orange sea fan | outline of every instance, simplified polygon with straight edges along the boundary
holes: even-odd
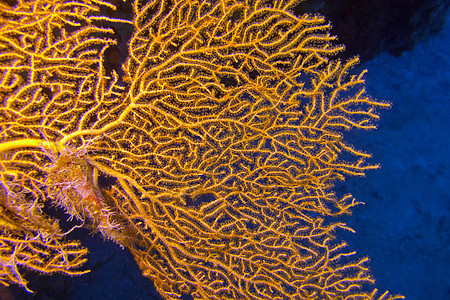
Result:
[[[322,16],[314,15],[297,16],[291,12],[297,1],[167,1],[155,0],[133,2],[133,22],[101,16],[99,7],[108,3],[87,1],[49,4],[30,21],[23,11],[32,9],[31,1],[18,2],[16,14],[1,12],[5,22],[0,59],[3,84],[3,105],[0,109],[1,142],[0,147],[2,181],[18,183],[10,191],[28,196],[18,198],[13,206],[31,207],[44,222],[30,223],[31,231],[38,232],[50,219],[39,209],[46,200],[59,204],[72,216],[129,250],[142,270],[166,299],[177,299],[186,293],[197,299],[372,299],[377,290],[366,292],[362,286],[373,282],[367,266],[367,258],[354,258],[344,243],[334,240],[338,229],[352,230],[335,217],[346,214],[358,203],[350,194],[338,199],[333,190],[333,184],[349,175],[358,176],[378,167],[364,162],[371,156],[344,142],[342,132],[353,128],[374,129],[379,109],[390,107],[388,103],[372,99],[365,92],[363,75],[350,72],[359,60],[354,58],[344,62],[334,57],[343,49],[329,33],[330,26]],[[105,49],[116,43],[114,31],[101,27],[109,22],[133,27],[127,59],[123,64],[124,84],[115,70],[105,71]],[[29,26],[16,31],[10,25],[20,18]],[[109,186],[97,184],[97,177],[108,178]],[[51,10],[62,7],[69,12],[58,16]],[[2,277],[2,282],[16,282],[13,275]],[[40,27],[52,29],[46,38]],[[380,299],[398,298],[384,293]],[[77,267],[78,258],[68,266]],[[3,237],[11,238],[6,228]],[[8,223],[17,226],[14,218]],[[33,36],[33,45],[27,40]]]

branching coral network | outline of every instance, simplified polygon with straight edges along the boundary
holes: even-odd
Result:
[[[343,141],[342,131],[354,128],[373,129],[378,118],[377,110],[390,105],[370,98],[364,91],[363,73],[353,75],[349,72],[358,62],[357,58],[344,62],[334,57],[343,49],[329,33],[330,26],[323,17],[315,15],[296,16],[291,11],[298,1],[163,1],[134,1],[134,21],[113,18],[106,13],[116,8],[105,1],[19,1],[13,5],[0,4],[0,129],[1,219],[0,257],[1,263],[0,283],[16,283],[28,289],[22,268],[48,273],[82,274],[86,251],[78,241],[70,241],[56,219],[43,211],[44,205],[51,203],[61,208],[79,224],[101,234],[129,250],[142,270],[166,299],[177,299],[185,293],[196,299],[373,299],[378,291],[365,291],[364,284],[373,283],[365,259],[352,258],[354,253],[345,249],[345,243],[335,241],[335,230],[340,229],[353,230],[334,218],[347,213],[358,203],[350,194],[338,199],[332,191],[333,183],[351,175],[359,176],[378,166],[364,163],[370,156]],[[105,51],[117,42],[114,30],[104,25],[113,23],[133,27],[123,78],[105,67]],[[387,293],[378,295],[379,299],[398,298]],[[99,184],[99,177],[108,178],[109,186]]]

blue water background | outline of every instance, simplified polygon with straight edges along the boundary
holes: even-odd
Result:
[[[347,219],[347,223],[356,230],[356,234],[343,234],[344,239],[360,254],[371,258],[370,264],[377,288],[403,294],[408,299],[439,300],[450,299],[450,223],[449,219],[450,203],[450,16],[448,12],[444,30],[417,45],[411,50],[397,57],[384,53],[361,66],[369,71],[366,77],[366,84],[369,94],[378,99],[389,101],[392,105],[392,109],[383,112],[378,131],[350,133],[348,137],[358,148],[373,153],[373,161],[381,163],[381,169],[369,172],[365,178],[351,178],[338,186],[341,192],[351,192],[358,200],[367,203],[354,210],[353,215]]]

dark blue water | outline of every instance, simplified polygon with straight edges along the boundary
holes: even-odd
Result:
[[[373,132],[355,133],[352,138],[358,147],[374,154],[374,161],[381,163],[382,169],[370,172],[366,178],[352,178],[339,187],[344,191],[352,192],[358,200],[367,203],[355,210],[353,216],[348,218],[348,222],[358,233],[343,237],[350,243],[351,248],[357,249],[359,255],[368,255],[371,259],[371,268],[376,281],[376,287],[405,295],[407,299],[450,299],[450,221],[449,217],[450,205],[450,14],[448,14],[444,30],[419,44],[411,51],[403,53],[401,57],[393,57],[384,53],[363,65],[369,72],[366,77],[367,89],[372,96],[392,102],[392,108],[382,113],[382,118],[378,130]]]

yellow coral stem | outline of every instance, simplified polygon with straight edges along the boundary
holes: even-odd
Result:
[[[49,142],[39,139],[19,139],[17,140],[16,140],[5,142],[0,143],[0,153],[19,149],[24,148],[49,148],[53,147]]]

